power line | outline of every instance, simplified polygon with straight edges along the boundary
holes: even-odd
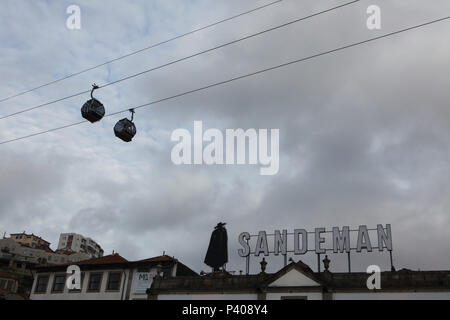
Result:
[[[176,40],[198,32],[237,18],[266,8],[282,2],[284,0],[277,0],[272,2],[241,13],[225,19],[216,22],[193,30],[188,32],[146,47],[129,53],[125,55],[116,58],[105,62],[82,70],[61,78],[43,84],[33,88],[13,95],[2,99],[0,99],[0,103],[9,100],[45,87],[68,79],[109,64],[126,58],[151,49]]]
[[[167,97],[134,107],[135,110],[177,98],[197,92],[202,91],[242,79],[250,77],[270,71],[291,65],[309,60],[341,51],[354,47],[399,34],[416,29],[440,22],[450,19],[450,16],[438,19],[410,27],[386,34],[340,47],[306,57],[281,64],[275,66],[250,73],[215,83],[202,87]],[[2,145],[40,135],[74,126],[88,122],[89,121],[83,121],[71,124],[32,134],[9,140],[0,142],[0,145]],[[129,112],[130,108],[105,115],[107,117],[127,112]]]
[[[244,37],[219,45],[176,60],[154,67],[132,75],[107,83],[97,89],[101,89],[148,73],[172,65],[201,55],[210,52],[253,38],[278,29],[286,27],[291,25],[338,9],[360,2],[362,0],[354,0],[349,2],[300,18],[279,25]],[[24,109],[4,116],[0,117],[1,120],[24,113],[40,108],[75,97],[88,93],[91,90],[87,90],[61,98],[42,104]]]

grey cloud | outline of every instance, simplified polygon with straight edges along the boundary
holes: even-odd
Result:
[[[440,252],[448,252],[449,168],[449,81],[446,75],[450,46],[443,41],[450,29],[447,22],[306,62],[138,110],[135,117],[139,132],[132,144],[124,144],[113,136],[112,125],[126,114],[108,118],[96,125],[84,125],[2,147],[0,209],[0,229],[12,232],[26,230],[56,240],[59,232],[74,231],[95,238],[109,253],[114,249],[129,259],[140,259],[159,254],[164,250],[197,270],[206,270],[203,260],[211,230],[218,221],[228,222],[231,270],[244,269],[244,263],[236,254],[238,232],[300,227],[311,228],[323,226],[392,223],[397,267],[446,269],[450,267],[450,260]],[[203,21],[211,22],[256,5],[235,1],[185,3],[181,1],[141,1],[129,4],[113,0],[107,7],[88,1],[79,2],[84,14],[83,30],[75,34],[65,29],[64,4],[30,4],[24,1],[6,1],[0,17],[4,26],[0,32],[2,77],[0,95],[5,96],[31,85],[47,81],[58,73],[64,74],[101,62],[201,25]],[[382,3],[384,29],[373,34],[365,28],[365,3],[295,25],[152,73],[97,92],[110,113],[229,78],[439,17],[450,8],[445,0],[425,6],[419,1]],[[42,90],[2,105],[2,114],[88,88],[93,82],[104,83],[339,3],[335,1],[286,1],[278,6],[198,34]],[[280,128],[280,173],[275,177],[260,177],[256,167],[212,167],[174,166],[170,160],[170,133],[177,128],[192,129],[193,120],[203,120],[205,127],[225,128]],[[4,139],[79,120],[79,108],[88,95],[0,122],[0,138]],[[367,263],[387,260],[386,256],[374,254],[355,259],[355,267],[362,270]],[[346,270],[345,259],[334,255],[333,268]],[[19,24],[13,6],[26,13],[27,25]],[[271,259],[269,267],[274,270],[283,263],[280,259]],[[315,266],[315,257],[297,257]]]

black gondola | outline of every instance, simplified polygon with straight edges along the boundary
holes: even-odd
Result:
[[[130,109],[132,116],[131,120],[130,120],[126,118],[123,119],[118,121],[114,127],[114,132],[116,136],[117,137],[126,142],[131,142],[136,133],[136,127],[134,123],[133,122],[134,110]]]
[[[92,123],[99,121],[104,117],[105,113],[105,109],[102,103],[98,100],[93,97],[93,94],[94,90],[99,88],[98,86],[94,84],[91,93],[91,100],[87,101],[83,106],[81,109],[81,113],[83,118],[84,118]]]

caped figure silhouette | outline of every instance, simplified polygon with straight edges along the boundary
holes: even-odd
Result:
[[[223,267],[228,261],[227,236],[227,232],[225,228],[226,223],[219,222],[212,233],[209,245],[204,262],[204,263],[213,268],[214,272],[220,271],[220,267]]]

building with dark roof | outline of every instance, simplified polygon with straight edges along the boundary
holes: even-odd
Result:
[[[195,272],[174,258],[166,255],[137,261],[129,261],[117,253],[110,255],[72,263],[53,265],[39,265],[34,268],[34,280],[30,298],[34,300],[130,300],[147,299],[146,291],[151,285],[154,276],[158,274],[165,278],[175,278],[181,276],[198,276]],[[77,266],[80,270],[80,280],[81,288],[72,290],[66,284],[68,274],[66,273],[69,266]]]
[[[370,290],[366,284],[370,274],[364,273],[348,273],[314,272],[305,264],[301,262],[292,262],[277,272],[272,274],[262,272],[255,275],[234,275],[224,272],[213,273],[202,276],[173,277],[156,277],[147,293],[150,300],[172,300],[176,299],[189,300],[262,300],[298,299],[316,300],[393,299],[450,299],[450,271],[417,271],[405,270],[385,272],[380,272],[380,289]]]

